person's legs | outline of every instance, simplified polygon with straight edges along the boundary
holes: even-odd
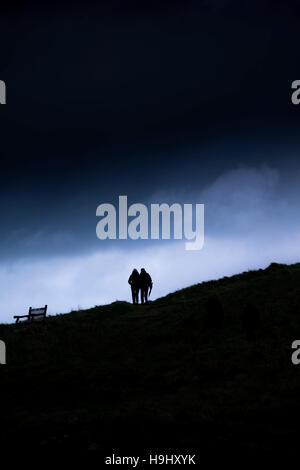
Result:
[[[135,292],[133,287],[131,287],[132,297],[132,301],[134,305],[135,302]]]
[[[141,303],[144,304],[145,294],[145,290],[143,286],[141,289]]]
[[[136,288],[135,291],[135,303],[138,304],[139,302],[139,289]]]

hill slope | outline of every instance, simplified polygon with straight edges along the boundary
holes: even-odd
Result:
[[[147,306],[134,306],[124,301],[48,318],[45,324],[20,325],[0,325],[0,338],[7,342],[7,366],[1,368],[2,379],[1,388],[2,443],[8,445],[18,439],[26,445],[33,440],[42,448],[83,449],[109,450],[111,446],[136,449],[162,448],[233,449],[273,449],[278,445],[289,448],[296,442],[298,418],[300,414],[300,371],[291,362],[291,344],[294,339],[300,339],[300,264],[289,266],[272,264],[269,268],[192,286],[159,299]],[[224,310],[224,327],[217,329],[205,327],[205,304],[213,296],[217,296]],[[261,322],[255,338],[249,340],[243,328],[242,316],[244,307],[249,301],[261,311]]]

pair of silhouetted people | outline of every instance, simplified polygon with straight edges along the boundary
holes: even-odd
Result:
[[[141,304],[148,303],[148,296],[151,292],[153,283],[150,275],[146,272],[144,268],[142,268],[140,274],[137,269],[134,269],[131,274],[128,281],[131,287],[133,304],[139,304],[138,296],[139,298],[139,290],[141,293]]]

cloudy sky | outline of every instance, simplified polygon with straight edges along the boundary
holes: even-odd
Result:
[[[268,265],[272,261],[291,263],[300,261],[300,163],[300,108],[291,103],[291,82],[300,78],[298,38],[300,9],[288,2],[213,1],[173,2],[101,2],[101,6],[78,2],[60,7],[4,3],[0,21],[0,77],[7,85],[7,104],[0,108],[1,143],[0,152],[1,211],[0,242],[0,321],[11,321],[13,313],[26,313],[29,306],[48,304],[50,313],[59,313],[131,297],[127,280],[133,267],[146,267],[154,279],[153,299],[190,284]],[[129,203],[175,202],[205,204],[205,244],[201,252],[185,251],[183,241],[99,240],[96,236],[96,207],[103,202],[116,203],[119,195],[127,194]]]

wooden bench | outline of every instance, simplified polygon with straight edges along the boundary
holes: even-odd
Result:
[[[46,307],[36,308],[29,307],[29,310],[28,315],[16,315],[12,318],[16,318],[16,323],[29,323],[36,321],[44,321],[46,317],[47,309],[47,305],[44,306]],[[24,320],[20,322],[20,319],[26,319]]]

